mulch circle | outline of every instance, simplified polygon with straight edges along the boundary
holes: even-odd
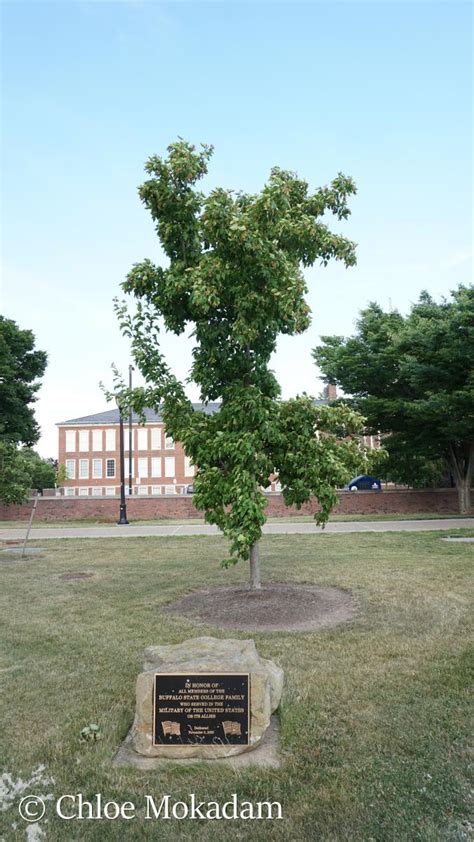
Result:
[[[72,572],[68,573],[60,574],[59,579],[67,581],[78,580],[82,580],[90,578],[94,576],[94,574],[89,572]]]
[[[177,601],[166,606],[164,610],[204,624],[241,631],[311,631],[334,626],[352,619],[356,608],[353,597],[349,592],[331,587],[321,587],[309,585],[269,583],[260,590],[252,590],[242,587],[215,588],[191,593]]]

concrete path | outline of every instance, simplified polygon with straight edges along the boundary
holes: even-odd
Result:
[[[454,530],[462,528],[474,528],[474,517],[450,519],[392,521],[334,522],[328,524],[324,530],[310,522],[266,523],[263,529],[264,534],[339,534],[369,532],[409,532],[447,530]],[[220,533],[217,527],[205,524],[153,525],[143,526],[137,525],[120,526],[114,525],[94,526],[41,528],[31,529],[30,540],[39,540],[67,538],[117,538],[138,537],[215,535]],[[23,540],[26,533],[26,525],[24,529],[0,529],[0,540]]]

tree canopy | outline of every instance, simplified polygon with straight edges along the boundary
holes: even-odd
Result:
[[[31,405],[36,399],[36,394],[41,385],[39,381],[46,368],[47,360],[46,352],[35,349],[35,337],[31,330],[21,330],[15,322],[0,315],[0,441],[20,443],[30,446],[38,440],[40,432]]]
[[[46,369],[47,353],[35,349],[35,337],[31,330],[21,330],[15,321],[0,316],[0,499],[6,503],[18,503],[26,499],[34,478],[34,464],[37,470],[40,457],[35,454],[33,459],[28,451],[17,449],[20,444],[30,446],[38,440],[40,433],[31,404],[36,400],[36,393],[40,387],[40,379]]]
[[[46,488],[54,488],[57,482],[58,476],[57,460],[50,458],[43,458],[35,451],[30,448],[24,448],[21,452],[26,459],[31,475],[31,481],[30,488],[36,489],[41,492]]]
[[[20,448],[14,443],[0,440],[0,500],[5,504],[21,503],[26,500],[31,489],[41,492],[46,488],[54,488],[62,473],[57,468],[57,461],[53,459],[44,459],[35,451],[30,448]]]
[[[21,503],[25,501],[28,497],[29,492],[32,487],[32,478],[31,465],[28,459],[21,450],[14,443],[0,440],[0,501],[6,504]]]
[[[181,442],[198,469],[194,484],[196,506],[205,511],[207,521],[218,525],[231,542],[231,557],[226,563],[250,556],[253,586],[259,586],[258,543],[265,518],[266,499],[262,492],[274,472],[279,478],[286,503],[300,505],[314,493],[323,508],[317,519],[324,523],[336,499],[335,488],[346,481],[357,456],[357,446],[347,438],[360,427],[360,418],[346,407],[333,410],[319,406],[307,396],[281,403],[280,387],[268,364],[279,334],[295,335],[308,329],[311,314],[305,298],[307,290],[302,268],[336,259],[351,267],[355,262],[355,243],[330,230],[322,218],[328,212],[341,221],[349,216],[348,199],[355,191],[354,181],[340,173],[329,186],[310,191],[307,183],[293,173],[275,167],[261,193],[249,194],[216,187],[206,196],[194,186],[206,174],[213,147],[203,146],[200,151],[182,139],[168,147],[168,158],[152,156],[145,166],[150,178],[138,189],[141,200],[150,213],[169,265],[159,267],[147,259],[133,267],[122,287],[137,298],[137,312],[130,316],[126,304],[116,304],[123,331],[131,337],[133,357],[149,385],[127,397],[138,411],[146,406],[160,407],[168,433]],[[173,374],[160,349],[160,327],[179,335],[191,326],[194,345],[190,380],[198,384],[202,402],[221,401],[220,411],[213,415],[194,410],[183,385]],[[125,385],[118,382],[123,406],[127,400]]]
[[[384,443],[392,462],[398,461],[406,476],[410,470],[414,478],[418,465],[444,460],[452,472],[459,492],[460,511],[469,511],[471,483],[474,459],[474,287],[460,285],[449,298],[438,303],[425,291],[406,317],[397,312],[384,312],[375,302],[363,311],[357,324],[357,334],[351,337],[323,336],[321,345],[314,350],[314,357],[327,381],[338,385],[352,398],[351,405],[366,416],[369,431],[386,433]]]

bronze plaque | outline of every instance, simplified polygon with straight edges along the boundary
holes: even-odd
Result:
[[[249,744],[249,674],[224,673],[172,674],[155,673],[154,689],[153,745],[179,745],[201,744],[205,745]]]

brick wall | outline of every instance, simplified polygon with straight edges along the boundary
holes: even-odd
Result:
[[[381,492],[342,492],[333,513],[344,514],[384,514],[423,513],[458,514],[458,497],[455,489],[426,490],[401,490],[391,489]],[[84,498],[44,497],[39,499],[35,520],[47,522],[88,518],[112,523],[118,519],[119,498]],[[203,516],[194,508],[192,496],[127,498],[127,513],[130,520],[170,519],[194,518]],[[268,497],[267,516],[272,517],[292,517],[301,514],[313,514],[318,508],[315,502],[308,503],[299,511],[285,506],[281,495],[273,494]],[[0,506],[0,520],[25,520],[29,518],[32,503],[23,505]]]

